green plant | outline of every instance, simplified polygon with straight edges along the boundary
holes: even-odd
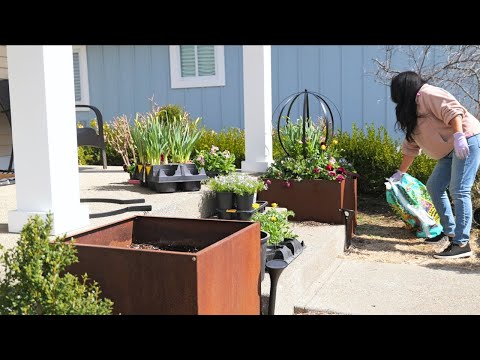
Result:
[[[78,165],[102,165],[101,156],[101,152],[99,148],[88,146],[83,146],[78,148]],[[124,165],[124,161],[119,153],[106,141],[105,144],[105,149],[107,160],[108,165],[115,166]],[[108,138],[110,129],[110,126],[106,123],[104,123],[104,134],[105,138]],[[90,127],[97,129],[97,124],[95,119],[90,121]],[[84,127],[80,122],[76,125],[79,127]],[[133,154],[130,154],[130,158],[133,158]]]
[[[285,157],[286,155],[280,143],[277,130],[273,130],[272,133],[272,154],[273,160],[277,160]]]
[[[293,233],[290,227],[290,224],[288,220],[289,216],[295,216],[294,212],[290,210],[279,210],[276,203],[272,203],[270,208],[263,212],[255,212],[252,217],[252,221],[260,222],[261,230],[270,233],[270,238],[268,241],[268,245],[275,245],[281,242],[286,238],[295,238],[299,236]]]
[[[52,215],[48,214],[45,222],[37,215],[29,219],[27,223],[22,229],[20,239],[15,248],[7,250],[1,257],[5,266],[5,275],[0,284],[0,314],[36,314],[40,315],[81,314],[111,314],[113,302],[105,298],[101,299],[99,286],[94,280],[92,284],[86,274],[80,279],[65,271],[68,266],[78,261],[75,247],[68,243],[64,242],[65,237],[57,237],[54,242],[49,242],[49,236],[52,226]]]
[[[189,161],[195,147],[195,145],[201,134],[198,130],[198,125],[201,119],[199,118],[193,121],[189,121],[183,116],[180,118],[175,118],[168,123],[168,147],[172,162],[179,163],[185,163]]]
[[[147,160],[147,153],[146,146],[147,146],[146,142],[147,134],[146,130],[147,126],[146,121],[138,112],[134,120],[134,125],[131,129],[131,133],[133,141],[137,151],[138,159],[138,164],[146,164]]]
[[[231,173],[234,177],[235,184],[233,190],[233,192],[237,195],[243,196],[248,195],[252,195],[256,193],[267,189],[267,185],[261,179],[249,175],[244,173]]]
[[[206,183],[208,187],[212,190],[216,192],[233,192],[233,190],[235,185],[235,181],[236,179],[229,175],[232,175],[230,174],[228,175],[219,176],[212,178],[208,179]]]
[[[294,122],[287,118],[285,125],[280,128],[279,136],[286,151],[290,157],[295,158],[305,157],[308,158],[317,156],[318,150],[321,145],[325,143],[325,135],[326,127],[321,124],[315,124],[310,119],[306,119],[305,124],[305,130],[302,117],[301,117]],[[305,150],[303,144],[303,131],[305,131]]]
[[[339,146],[344,149],[343,156],[351,162],[355,168],[361,175],[358,181],[358,191],[367,194],[385,194],[385,179],[391,176],[396,170],[400,164],[402,156],[401,151],[401,143],[390,137],[386,129],[382,126],[377,128],[372,124],[366,126],[365,129],[360,129],[354,123],[351,134],[342,131],[338,136]],[[425,184],[436,163],[436,161],[427,157],[423,154],[416,158],[409,170],[409,174],[420,180]]]
[[[337,139],[333,139],[329,144],[319,144],[318,149],[314,148],[309,149],[309,155],[306,159],[301,152],[301,144],[297,142],[296,157],[288,157],[275,160],[267,170],[263,178],[290,180],[300,181],[306,179],[320,179],[341,181],[350,176],[356,176],[356,172],[352,165],[342,155],[344,150],[339,147]]]
[[[127,170],[129,174],[133,175],[137,166],[135,163],[130,164],[128,167],[127,165]]]
[[[223,175],[212,178],[207,181],[207,185],[208,185],[210,189],[216,192],[232,192],[238,195],[249,195],[254,194],[267,188],[263,181],[256,177],[243,173],[234,172],[227,175]]]
[[[202,150],[200,151],[193,161],[197,167],[199,169],[203,168],[207,171],[217,172],[220,174],[227,174],[236,170],[235,165],[235,156],[228,151],[229,150],[220,151],[219,148],[212,144],[210,151]]]
[[[96,148],[89,146],[81,146],[77,148],[78,158],[78,165],[91,165],[100,164],[100,152],[98,148]]]
[[[154,108],[153,111],[154,115],[156,115],[160,121],[172,121],[175,119],[180,119],[185,118],[186,120],[190,120],[189,116],[181,106],[173,104],[170,104],[166,105]]]
[[[241,161],[245,160],[245,135],[244,130],[233,127],[218,132],[204,127],[201,130],[201,134],[195,146],[195,156],[198,155],[201,150],[210,151],[212,144],[214,144],[221,149],[228,150],[231,155],[235,156],[235,168],[241,168]]]

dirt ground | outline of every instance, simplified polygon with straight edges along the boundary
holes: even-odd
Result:
[[[350,248],[345,254],[344,258],[391,263],[406,263],[432,266],[456,268],[478,270],[480,263],[480,244],[479,239],[480,231],[472,224],[470,245],[475,255],[466,259],[456,259],[444,260],[433,258],[433,254],[441,251],[448,245],[446,241],[438,244],[429,244],[416,237],[414,233],[406,229],[404,223],[395,216],[386,201],[385,197],[377,197],[358,195],[358,226]]]

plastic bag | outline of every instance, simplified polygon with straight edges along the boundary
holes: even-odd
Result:
[[[443,231],[438,214],[432,202],[425,185],[422,182],[408,174],[405,174],[399,182],[393,182],[390,178],[385,182],[386,188],[386,200],[394,212],[406,225],[408,229],[416,232],[416,236],[420,238],[431,238],[437,236]]]

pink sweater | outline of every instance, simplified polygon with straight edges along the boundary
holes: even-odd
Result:
[[[412,136],[415,141],[409,142],[405,139],[402,146],[402,153],[411,156],[416,156],[420,154],[422,150],[428,156],[437,160],[442,158],[449,154],[453,149],[453,130],[449,123],[456,115],[463,115],[462,123],[463,131],[467,138],[473,135],[480,133],[480,122],[471,114],[457,101],[453,95],[441,88],[426,84],[421,87],[416,98],[417,105],[418,121]]]

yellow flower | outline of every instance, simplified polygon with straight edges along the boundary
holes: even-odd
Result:
[[[258,203],[254,203],[253,205],[252,203],[252,208],[254,209],[258,209],[260,205]]]
[[[321,149],[323,150],[326,150],[326,145],[321,145]]]
[[[276,203],[272,203],[271,206],[273,208],[275,208],[279,205]]]
[[[334,139],[332,142],[333,145],[337,145],[338,144],[338,140]]]
[[[273,216],[269,219],[273,222],[276,222],[277,220],[278,219],[274,216]]]

